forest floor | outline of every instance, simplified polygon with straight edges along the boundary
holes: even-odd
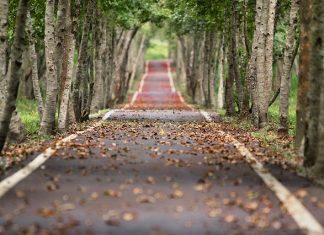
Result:
[[[93,121],[71,129],[69,136],[56,138],[40,145],[36,150],[25,150],[30,156],[0,175],[0,234],[179,234],[322,234],[324,222],[324,189],[318,185],[295,174],[298,161],[291,162],[288,158],[261,142],[250,133],[222,119],[217,113],[200,111],[185,103],[180,93],[175,91],[168,61],[151,61],[136,93],[126,106],[106,113],[103,121]]]

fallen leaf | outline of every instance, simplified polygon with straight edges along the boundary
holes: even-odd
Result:
[[[132,221],[136,218],[136,214],[132,212],[125,212],[122,217],[124,221],[128,221],[126,222]]]

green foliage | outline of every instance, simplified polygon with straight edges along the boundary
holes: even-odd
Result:
[[[139,27],[144,23],[150,21],[154,23],[160,23],[163,19],[167,18],[170,13],[168,9],[162,7],[162,2],[155,0],[131,0],[133,1],[125,0],[115,0],[111,1],[105,0],[100,0],[100,4],[102,8],[106,13],[109,18],[113,20],[116,24],[126,28]]]
[[[146,52],[145,59],[148,60],[167,59],[169,51],[168,42],[159,40],[160,39],[153,39],[149,41],[149,46]]]

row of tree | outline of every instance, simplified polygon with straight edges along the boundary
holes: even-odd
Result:
[[[142,25],[149,21],[159,21],[163,17],[163,11],[159,10],[159,4],[152,1],[144,1],[138,0],[130,1],[80,0],[0,0],[0,7],[0,93],[1,97],[0,108],[0,150],[2,149],[8,136],[15,139],[23,139],[23,127],[16,109],[17,95],[36,99],[41,123],[40,131],[44,134],[52,134],[57,130],[64,131],[70,123],[88,120],[90,112],[94,112],[124,101],[130,83],[144,63],[144,49],[147,42],[145,34],[140,29]]]
[[[263,128],[268,126],[268,117],[269,107],[279,98],[280,126],[278,132],[288,135],[289,127],[289,113],[291,82],[291,78],[294,73],[299,76],[297,111],[296,139],[295,144],[305,158],[305,165],[312,168],[312,174],[323,177],[324,171],[324,139],[323,116],[324,104],[322,87],[324,73],[323,68],[324,63],[323,30],[324,1],[300,0],[251,0],[211,1],[182,0],[174,2],[170,1],[167,6],[173,10],[168,20],[176,37],[177,50],[173,55],[177,64],[177,77],[187,84],[187,91],[194,102],[209,108],[224,108],[227,115],[237,115],[249,119],[256,128]]]

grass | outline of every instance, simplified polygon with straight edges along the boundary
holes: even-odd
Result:
[[[37,109],[37,103],[35,100],[19,99],[17,101],[17,109],[28,136],[31,137],[35,137],[39,134],[38,133],[40,126],[40,120]]]
[[[158,39],[151,39],[150,42],[149,47],[146,52],[145,56],[145,60],[154,60],[163,59],[167,59],[169,55],[169,47],[168,42],[162,41]]]

